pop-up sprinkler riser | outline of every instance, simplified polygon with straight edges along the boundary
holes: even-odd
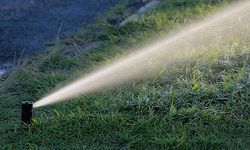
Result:
[[[29,101],[24,101],[26,102],[22,102],[22,106],[21,117],[21,123],[25,125],[31,124],[32,120],[32,115],[33,103]]]

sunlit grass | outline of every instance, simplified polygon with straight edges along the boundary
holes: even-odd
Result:
[[[106,40],[100,47],[90,52],[80,52],[75,58],[64,58],[65,45],[52,47],[49,53],[53,51],[51,55],[42,56],[22,66],[11,74],[3,84],[0,104],[1,126],[0,146],[4,149],[96,149],[227,149],[247,149],[250,145],[250,100],[249,102],[250,74],[250,46],[247,41],[239,43],[235,39],[227,48],[227,53],[221,53],[221,49],[215,45],[207,52],[183,63],[176,63],[168,68],[164,68],[151,80],[123,86],[115,89],[104,91],[59,104],[35,110],[34,123],[29,130],[22,130],[19,125],[19,105],[21,101],[36,100],[51,90],[62,85],[68,78],[72,79],[91,70],[100,64],[107,63],[126,54],[124,50],[140,44],[144,40],[149,40],[158,33],[164,35],[179,24],[184,23],[186,18],[193,19],[207,12],[215,9],[216,5],[209,1],[189,0],[186,5],[184,1],[164,1],[158,9],[136,22],[132,22],[122,27],[99,26],[106,32],[91,34],[87,32],[79,36],[84,37],[84,34],[88,34],[88,40],[76,40],[77,36],[71,39],[81,47],[90,39]],[[59,44],[67,44],[67,39]]]

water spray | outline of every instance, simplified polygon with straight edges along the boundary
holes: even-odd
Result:
[[[140,49],[128,56],[120,59],[107,66],[102,68],[83,77],[42,98],[33,104],[34,108],[45,106],[71,99],[78,96],[87,94],[129,82],[144,79],[152,75],[152,73],[163,67],[165,68],[172,65],[180,60],[191,59],[198,54],[208,50],[209,47],[214,44],[220,44],[217,46],[224,46],[228,43],[230,43],[230,37],[239,38],[239,40],[244,39],[249,39],[250,25],[250,0],[245,0],[219,12],[202,20],[185,27],[171,34]],[[222,49],[221,52],[227,51]]]
[[[25,125],[31,124],[32,120],[32,115],[33,103],[29,101],[24,101],[26,102],[22,102],[22,106],[21,117],[21,123]]]

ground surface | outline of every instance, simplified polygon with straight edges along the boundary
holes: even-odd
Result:
[[[44,49],[44,43],[49,42],[54,39],[58,36],[63,37],[67,36],[71,32],[77,31],[80,26],[94,21],[95,18],[101,14],[110,7],[115,5],[120,0],[51,0],[1,0],[0,5],[0,64],[8,62],[13,62],[16,54],[17,59],[24,50],[24,55],[29,55],[35,53]],[[60,33],[58,34],[59,29]]]
[[[234,37],[227,45],[221,44],[214,44],[207,50],[187,60],[178,59],[173,65],[167,67],[156,73],[152,79],[145,81],[135,82],[129,85],[124,85],[111,90],[106,90],[53,105],[34,109],[33,122],[31,126],[25,127],[20,125],[20,106],[22,101],[32,100],[36,101],[48,93],[81,76],[104,64],[109,63],[127,54],[134,47],[144,45],[146,41],[150,41],[159,36],[167,34],[180,25],[192,21],[218,9],[222,6],[227,5],[229,1],[225,0],[216,1],[210,0],[162,0],[161,4],[152,12],[148,13],[142,18],[122,26],[111,26],[105,22],[97,23],[84,28],[84,32],[76,34],[69,39],[61,40],[47,49],[48,53],[31,57],[27,62],[17,67],[4,81],[0,81],[0,144],[2,149],[118,149],[212,149],[249,149],[250,144],[250,42],[249,31],[242,32],[240,40]],[[119,15],[123,13],[123,7],[119,7],[112,12]],[[99,42],[98,46],[89,46],[94,43]],[[86,47],[92,51],[86,52]]]

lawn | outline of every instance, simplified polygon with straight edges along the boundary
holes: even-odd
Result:
[[[35,101],[42,97],[55,88],[59,88],[76,78],[93,70],[101,65],[109,63],[129,53],[131,49],[138,47],[158,36],[163,36],[187,22],[192,22],[204,16],[208,13],[216,11],[222,7],[227,6],[231,2],[224,0],[217,1],[211,0],[162,0],[159,6],[154,10],[145,14],[142,18],[122,26],[112,26],[105,22],[104,18],[125,12],[124,4],[119,5],[94,24],[82,27],[81,31],[63,40],[56,40],[52,46],[46,48],[44,54],[35,55],[25,61],[17,68],[1,83],[0,108],[1,121],[0,130],[0,144],[2,149],[249,149],[250,143],[250,42],[234,40],[227,47],[227,53],[222,52],[220,47],[214,46],[207,51],[188,60],[176,62],[167,68],[156,73],[154,77],[148,80],[135,82],[131,84],[119,86],[114,89],[109,89],[76,98],[72,100],[49,106],[34,109],[33,125],[26,127],[20,125],[20,106],[22,101]],[[91,51],[88,45],[92,45]]]

